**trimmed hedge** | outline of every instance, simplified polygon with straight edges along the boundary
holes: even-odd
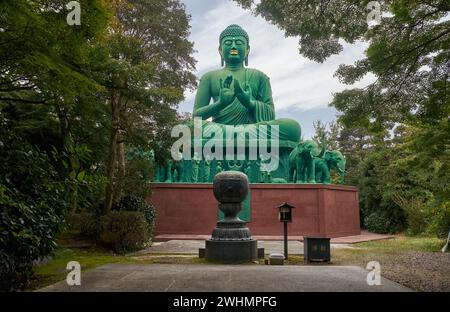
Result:
[[[99,242],[104,245],[113,249],[117,253],[124,253],[137,250],[144,247],[149,240],[149,238],[147,230],[148,226],[143,213],[139,212],[121,211],[112,211],[107,215],[101,217],[101,227],[99,237]]]
[[[127,195],[120,200],[113,208],[112,210],[119,211],[134,211],[143,213],[147,223],[147,231],[150,239],[153,235],[153,228],[156,216],[156,210],[148,203],[142,198],[137,196],[131,195]]]
[[[88,238],[94,238],[98,237],[100,224],[99,223],[99,218],[96,214],[92,213],[84,212],[79,213],[72,213],[68,215],[67,220],[68,225],[69,229],[73,230],[77,232],[82,236]]]

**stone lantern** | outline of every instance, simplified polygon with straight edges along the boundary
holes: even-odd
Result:
[[[215,198],[219,201],[219,208],[224,214],[224,218],[217,222],[217,226],[213,231],[210,239],[206,240],[205,245],[205,258],[208,260],[216,260],[226,262],[247,262],[256,261],[258,257],[257,241],[252,239],[250,231],[246,226],[246,222],[237,217],[242,208],[242,203],[247,196],[249,186],[247,176],[241,172],[235,171],[225,171],[216,175],[213,182],[213,190]]]

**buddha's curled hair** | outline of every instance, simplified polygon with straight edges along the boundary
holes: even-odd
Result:
[[[242,36],[246,38],[248,46],[249,44],[249,38],[248,34],[243,28],[236,24],[231,24],[233,25],[229,25],[225,30],[224,29],[220,35],[219,42],[220,43],[221,43],[223,38],[227,37],[231,37]]]

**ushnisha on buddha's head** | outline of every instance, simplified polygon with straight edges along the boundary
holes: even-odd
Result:
[[[221,56],[221,63],[224,67],[224,63],[229,64],[240,64],[245,63],[246,66],[248,66],[248,55],[250,51],[249,37],[246,31],[238,25],[234,24],[229,26],[220,34],[219,41],[219,52]]]

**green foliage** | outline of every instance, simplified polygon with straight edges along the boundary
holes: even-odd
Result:
[[[339,150],[339,137],[341,130],[341,125],[337,121],[333,121],[328,123],[322,123],[319,119],[313,123],[315,130],[315,134],[313,138],[316,142],[320,142],[323,135],[326,139],[326,143],[328,150]]]
[[[0,36],[1,47],[0,52],[0,80],[2,87],[0,91],[0,100],[14,103],[47,104],[56,104],[61,107],[72,104],[74,99],[80,95],[93,93],[97,87],[95,82],[85,75],[83,68],[89,60],[89,55],[91,47],[90,40],[100,35],[106,26],[107,16],[101,0],[86,0],[81,7],[83,19],[82,24],[74,28],[68,25],[65,18],[68,12],[65,8],[67,1],[63,0],[34,1],[20,0],[5,0],[0,3],[0,22],[2,29]],[[56,98],[64,98],[65,102],[57,102]]]
[[[432,126],[422,125],[418,127],[406,126],[398,127],[394,138],[383,142],[383,146],[378,145],[360,162],[358,184],[360,189],[361,207],[363,216],[367,216],[374,212],[383,213],[407,228],[409,233],[415,235],[424,233],[444,237],[450,227],[450,222],[448,216],[448,207],[450,190],[449,155],[448,144],[450,137],[447,120]]]
[[[252,0],[235,0],[248,9],[253,4],[257,3],[254,8],[254,12],[284,30],[287,36],[299,36],[299,51],[305,56],[316,61],[322,62],[331,55],[336,54],[342,51],[342,44],[338,41],[339,37],[351,43],[358,39],[360,39],[368,27],[366,21],[365,1],[353,1],[349,0],[331,1],[317,0],[311,1],[298,1],[294,3],[290,1],[264,0],[259,2]]]
[[[146,202],[143,198],[132,195],[127,195],[120,200],[117,205],[113,207],[114,210],[121,211],[130,211],[141,212],[145,217],[147,224],[147,228],[148,238],[152,238],[154,224],[156,216],[156,211],[153,206]]]
[[[62,183],[57,182],[57,174],[50,164],[47,156],[38,150],[17,138],[2,122],[0,130],[0,176],[0,290],[9,291],[25,287],[33,272],[32,263],[49,254],[56,245],[54,239],[55,235],[59,230],[62,223],[65,210],[64,189]]]
[[[0,107],[10,127],[23,140],[31,143],[50,156],[49,162],[58,173],[58,179],[66,182],[66,193],[71,211],[91,206],[99,198],[99,190],[104,188],[104,180],[101,173],[94,171],[104,156],[104,149],[102,145],[108,125],[105,121],[105,103],[97,96],[102,88],[92,73],[96,62],[104,63],[105,54],[101,54],[96,43],[105,33],[108,21],[107,9],[103,0],[86,0],[81,7],[82,23],[78,26],[69,26],[65,18],[68,12],[65,7],[68,1],[58,0],[42,1],[8,0],[0,3],[2,32],[0,34]]]
[[[447,236],[450,228],[450,201],[449,201],[439,203],[433,202],[433,206],[431,206],[430,212],[431,216],[430,217],[430,221],[427,226],[426,234],[439,236],[443,238]]]
[[[445,237],[450,227],[448,206],[450,201],[450,153],[449,148],[450,136],[448,119],[432,125],[422,124],[418,126],[405,126],[402,135],[402,141],[392,149],[396,156],[389,168],[391,180],[387,185],[390,190],[394,190],[396,202],[403,208],[407,215],[407,221],[409,225],[409,230],[413,233],[424,233]]]
[[[425,232],[428,219],[428,214],[427,208],[423,200],[419,198],[413,198],[408,200],[400,196],[395,196],[394,200],[403,210],[406,214],[408,230],[409,234],[416,235]]]
[[[153,0],[123,0],[114,2],[113,7],[115,18],[111,26],[112,32],[101,46],[105,53],[111,57],[98,68],[98,80],[105,88],[104,97],[110,108],[110,116],[111,127],[106,172],[107,180],[105,207],[105,214],[111,209],[113,201],[119,199],[124,192],[123,187],[129,181],[124,181],[125,176],[123,160],[124,145],[155,149],[156,141],[161,141],[166,155],[171,127],[177,118],[176,108],[179,102],[184,99],[183,92],[185,88],[192,88],[197,83],[193,72],[195,62],[191,55],[193,54],[193,43],[188,40],[189,32],[189,18],[181,1]],[[119,168],[117,176],[115,170],[117,163]]]
[[[339,0],[335,1],[319,0],[294,2],[286,0],[235,0],[240,4],[286,31],[286,35],[299,37],[300,53],[313,60],[321,62],[342,50],[342,41],[350,43],[363,39],[369,46],[363,59],[357,60],[353,65],[341,64],[335,75],[344,83],[350,85],[360,80],[369,72],[376,76],[375,82],[362,89],[351,89],[335,94],[331,104],[340,112],[338,122],[342,127],[338,138],[339,148],[347,158],[347,183],[360,186],[362,216],[367,225],[380,230],[393,231],[407,225],[411,233],[430,233],[441,236],[448,231],[448,203],[450,199],[450,143],[449,117],[450,113],[449,81],[450,39],[449,0],[415,1],[392,0],[379,2],[381,11],[379,24],[369,27],[367,20],[369,11],[366,7],[369,1]],[[317,123],[318,132],[326,130]],[[399,196],[405,200],[400,202],[395,200]]]
[[[81,5],[81,25],[69,26],[66,21],[66,0],[31,1],[25,0],[0,0],[0,142],[2,166],[0,178],[2,209],[2,220],[11,220],[11,224],[1,224],[1,255],[1,275],[13,274],[1,281],[12,288],[21,286],[31,274],[30,263],[50,251],[54,235],[63,223],[63,216],[68,215],[68,221],[86,236],[96,236],[99,230],[97,220],[99,205],[105,201],[105,189],[109,181],[120,190],[114,190],[119,200],[125,194],[134,194],[145,197],[148,191],[147,183],[152,173],[147,161],[129,161],[121,174],[115,176],[108,173],[108,159],[113,159],[111,169],[117,170],[116,148],[119,144],[150,149],[158,137],[163,147],[170,136],[170,128],[176,119],[176,105],[183,97],[184,88],[195,86],[193,50],[193,45],[189,40],[189,17],[180,1],[152,0],[85,0]],[[15,278],[13,272],[19,272]]]
[[[131,194],[143,198],[147,198],[150,194],[150,184],[153,180],[154,172],[154,156],[150,151],[136,148],[134,149],[127,149],[125,157],[127,170],[122,180],[121,190],[121,194]],[[116,197],[120,198],[123,196],[118,196]]]
[[[389,233],[391,234],[397,232],[401,229],[401,225],[397,221],[398,221],[382,212],[373,212],[364,218],[364,225],[366,229],[372,232],[379,233]]]
[[[439,202],[432,198],[425,200],[418,198],[413,198],[407,199],[398,195],[395,200],[398,204],[405,212],[407,217],[408,231],[411,235],[425,234],[438,236],[443,238],[447,236],[450,228],[450,202]]]
[[[362,217],[371,216],[374,212],[379,215],[373,218],[383,219],[383,218],[391,220],[389,229],[386,229],[387,232],[394,232],[403,228],[404,218],[403,210],[393,201],[392,197],[394,196],[397,185],[392,172],[388,173],[390,169],[390,164],[392,157],[388,149],[383,149],[379,148],[376,152],[372,152],[359,166],[360,174],[358,185],[360,190],[360,205]],[[387,187],[389,184],[392,188]]]
[[[147,231],[148,227],[144,214],[140,212],[130,211],[112,211],[107,215],[101,217],[101,228],[99,237],[99,241],[103,244],[111,248],[118,253],[124,253],[137,250],[145,246],[149,239]]]
[[[106,178],[101,174],[97,173],[89,168],[95,161],[93,152],[88,146],[84,145],[69,145],[66,150],[60,152],[54,146],[51,152],[54,163],[61,166],[60,168],[64,174],[64,176],[68,176],[67,187],[67,199],[70,204],[70,211],[73,212],[88,210],[93,211],[98,203],[102,199],[104,190],[106,183]]]
[[[446,17],[450,11],[450,4],[447,0],[419,1],[406,1],[398,0],[380,1],[380,20],[378,24],[370,28],[367,19],[369,11],[367,7],[368,1],[339,0],[333,1],[324,0],[298,1],[263,0],[258,2],[253,0],[235,0],[240,4],[266,19],[285,31],[286,35],[299,37],[299,52],[310,59],[322,62],[330,56],[342,52],[342,41],[352,43],[359,39],[369,43],[365,58],[357,61],[352,65],[342,64],[335,75],[344,83],[350,85],[372,72],[378,79],[367,88],[347,90],[336,94],[332,104],[343,114],[340,118],[348,125],[378,128],[380,130],[393,128],[395,122],[403,122],[414,116],[435,120],[449,115],[448,94],[447,90],[450,35],[450,20]]]
[[[97,214],[84,211],[80,213],[71,213],[67,216],[66,220],[69,230],[74,231],[83,237],[88,238],[97,238],[99,233],[100,225],[99,217]]]

